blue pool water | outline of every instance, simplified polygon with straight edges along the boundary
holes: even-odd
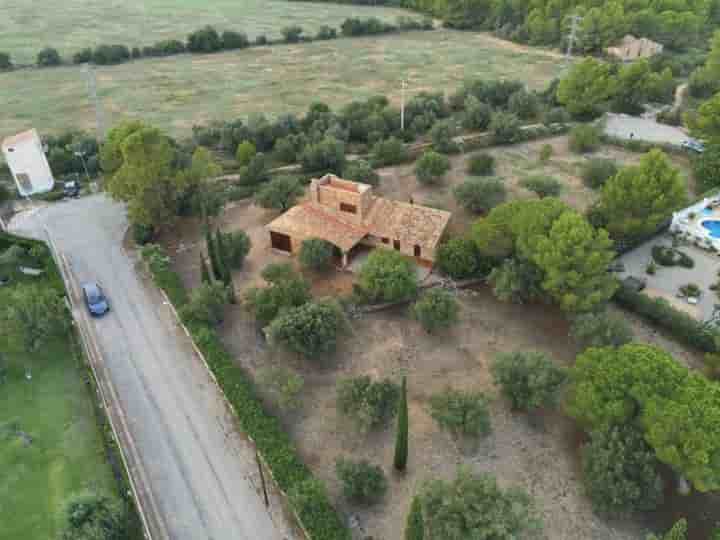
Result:
[[[707,220],[702,222],[702,226],[708,230],[712,238],[720,238],[720,221],[716,220]]]
[[[702,210],[702,214],[705,216],[707,216],[712,215],[713,211],[713,209],[711,208],[707,208],[707,207]]]

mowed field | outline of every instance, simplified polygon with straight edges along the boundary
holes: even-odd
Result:
[[[277,0],[68,0],[54,2],[0,0],[0,51],[9,52],[16,63],[34,63],[37,52],[45,46],[54,46],[68,59],[79,49],[104,43],[124,44],[130,47],[147,45],[163,39],[184,39],[188,33],[206,24],[211,24],[219,30],[232,29],[245,32],[251,38],[261,34],[276,38],[284,26],[300,24],[308,34],[314,34],[321,25],[339,26],[347,16],[373,16],[390,21],[407,12],[399,9]]]
[[[270,113],[302,112],[314,101],[323,101],[335,107],[378,94],[388,95],[392,101],[400,102],[400,82],[403,77],[409,81],[408,94],[424,91],[452,92],[467,78],[479,77],[489,79],[510,78],[523,80],[532,88],[542,88],[562,70],[562,62],[555,54],[541,50],[527,50],[489,35],[447,30],[402,33],[383,37],[342,39],[289,46],[281,45],[207,55],[182,55],[161,59],[141,60],[117,66],[97,68],[98,93],[103,104],[106,127],[131,117],[141,118],[177,136],[189,135],[191,126],[214,120],[227,120],[258,112]],[[88,98],[85,78],[79,67],[69,66],[50,69],[27,70],[0,75],[0,101],[3,105],[0,138],[32,126],[46,134],[73,128],[93,129],[96,116]]]

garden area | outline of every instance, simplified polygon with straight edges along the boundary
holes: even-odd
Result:
[[[3,235],[0,240],[0,318],[2,322],[0,356],[0,463],[3,473],[0,483],[0,517],[4,537],[44,540],[51,538],[91,539],[90,533],[104,520],[104,527],[129,534],[125,505],[117,494],[118,484],[109,461],[104,434],[99,426],[89,376],[80,357],[81,353],[69,330],[69,316],[62,298],[63,288],[47,249],[40,243],[22,241],[18,244],[11,237]],[[36,276],[17,270],[21,267],[42,270],[43,274]],[[79,509],[85,512],[69,519]]]

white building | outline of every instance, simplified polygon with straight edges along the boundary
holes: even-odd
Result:
[[[43,149],[41,140],[36,130],[32,129],[3,140],[1,145],[4,158],[15,180],[20,195],[25,197],[50,191],[54,188],[54,179]]]

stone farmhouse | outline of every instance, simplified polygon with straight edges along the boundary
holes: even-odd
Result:
[[[376,247],[395,250],[414,259],[423,266],[432,266],[436,256],[436,250],[451,217],[449,212],[410,203],[395,201],[374,195],[371,185],[341,179],[334,175],[329,174],[310,182],[309,199],[295,206],[267,225],[272,248],[285,253],[298,253],[303,240],[319,237],[335,246],[336,263],[344,269],[357,253]]]
[[[627,34],[618,45],[606,49],[607,54],[615,57],[624,62],[628,62],[643,58],[649,58],[657,54],[662,53],[663,49],[663,45],[646,38],[638,38],[632,35]]]

